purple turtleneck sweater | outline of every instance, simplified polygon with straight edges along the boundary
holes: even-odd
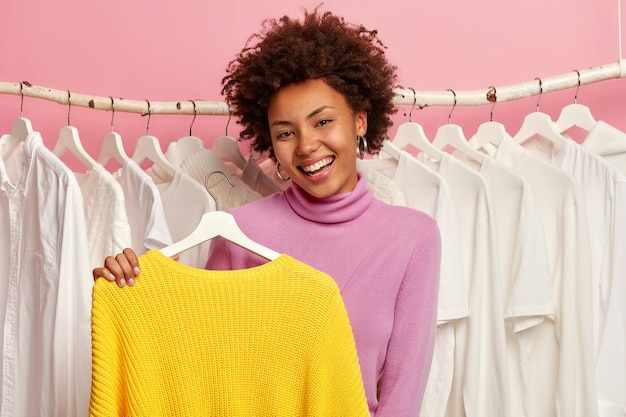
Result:
[[[352,326],[371,417],[403,417],[418,416],[432,359],[436,329],[436,313],[440,260],[440,236],[436,222],[426,214],[409,208],[388,205],[374,198],[361,174],[353,192],[320,199],[312,197],[294,183],[284,191],[231,210],[241,230],[253,240],[280,253],[285,253],[330,275],[338,284]],[[242,269],[262,264],[264,259],[221,238],[212,241],[207,269]]]

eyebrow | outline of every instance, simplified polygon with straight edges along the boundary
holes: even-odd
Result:
[[[324,105],[314,110],[309,114],[308,114],[306,118],[309,119],[313,117],[327,109],[331,109],[335,107]],[[288,121],[279,120],[272,122],[271,126],[282,125],[289,125],[292,123]]]

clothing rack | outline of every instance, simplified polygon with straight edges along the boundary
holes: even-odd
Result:
[[[398,87],[394,89],[394,104],[424,107],[429,106],[469,106],[490,104],[522,99],[528,97],[616,78],[626,77],[626,60],[621,59],[616,62],[548,77],[511,85],[499,86],[490,86],[486,89],[458,91],[448,90],[438,91],[416,90],[410,88]],[[206,115],[229,115],[230,110],[226,102],[199,100],[189,100],[162,102],[153,102],[146,100],[130,100],[121,98],[101,97],[38,86],[25,81],[18,83],[0,81],[0,94],[11,94],[37,98],[52,101],[60,104],[84,107],[101,110],[111,110],[149,115],[153,114]]]

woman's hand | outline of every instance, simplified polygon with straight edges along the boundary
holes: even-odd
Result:
[[[119,287],[123,287],[127,285],[132,286],[135,284],[135,279],[140,273],[138,258],[135,252],[129,248],[125,248],[122,253],[118,253],[117,255],[106,257],[104,261],[104,267],[95,268],[92,272],[94,280],[100,277],[102,277],[110,281],[115,281]]]

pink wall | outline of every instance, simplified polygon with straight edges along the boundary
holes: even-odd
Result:
[[[285,14],[299,15],[302,7],[313,8],[319,1],[289,2],[238,0],[216,3],[203,0],[182,0],[175,2],[136,0],[34,2],[30,0],[3,0],[0,6],[0,81],[17,82],[26,80],[36,85],[98,96],[157,101],[200,100],[221,101],[220,84],[226,65],[264,18]],[[376,29],[387,46],[389,59],[399,67],[401,85],[421,90],[477,90],[493,85],[509,85],[619,61],[618,4],[614,1],[557,0],[548,2],[538,0],[512,1],[478,0],[473,1],[451,0],[419,2],[409,1],[325,0],[323,8],[344,15],[347,19]],[[618,79],[582,86],[577,101],[589,106],[594,116],[626,131],[626,80]],[[47,145],[54,147],[59,131],[67,122],[67,106],[27,97],[24,102],[24,114],[42,134]],[[98,155],[102,138],[109,130],[110,112],[73,106],[70,123],[77,127],[86,149],[94,156]],[[165,148],[168,142],[188,134],[192,116],[152,115],[149,133],[158,137]],[[503,122],[511,134],[516,132],[524,116],[535,109],[537,96],[517,101],[497,104],[493,120]],[[128,153],[132,155],[136,139],[145,133],[147,119],[137,114],[115,112],[115,130],[123,136]],[[491,106],[458,106],[451,117],[470,136],[482,122],[488,120]],[[439,124],[446,123],[450,107],[432,107],[414,111],[411,119],[423,125],[427,134],[432,138]],[[210,143],[214,137],[224,134],[227,118],[223,116],[203,116],[196,119],[193,134]],[[15,118],[19,116],[20,97],[13,95],[0,95],[0,133],[8,133]],[[561,108],[573,101],[575,90],[571,89],[542,95],[541,110],[556,118]],[[397,123],[408,120],[409,107],[402,107],[395,119]],[[231,122],[229,134],[236,135],[237,127]]]

